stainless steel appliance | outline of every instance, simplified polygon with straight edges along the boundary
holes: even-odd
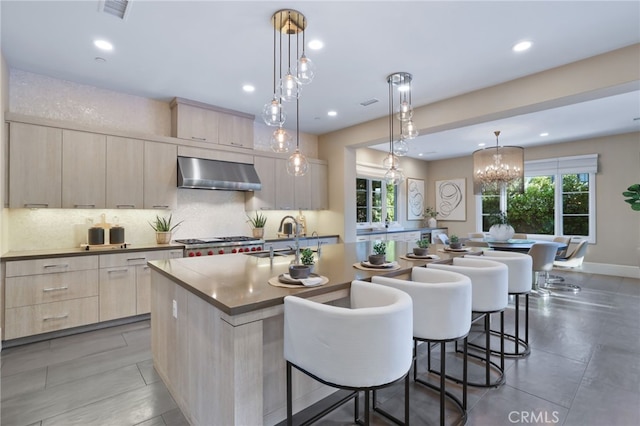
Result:
[[[178,239],[174,241],[180,244],[184,244],[184,257],[191,257],[212,255],[261,251],[263,247],[264,240],[256,238],[244,236],[231,236],[229,237],[218,237],[199,239]]]

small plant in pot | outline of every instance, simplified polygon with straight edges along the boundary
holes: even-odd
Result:
[[[309,248],[305,248],[300,251],[300,264],[296,264],[294,263],[289,266],[289,274],[291,278],[296,279],[303,279],[308,278],[313,269],[314,263],[314,258],[312,250]]]
[[[158,244],[168,244],[171,240],[172,231],[182,223],[182,221],[172,225],[172,215],[170,215],[168,219],[160,216],[156,215],[156,219],[152,222],[148,222],[152,228],[156,233],[156,240]]]
[[[259,212],[256,212],[254,216],[247,215],[248,220],[247,221],[250,225],[252,229],[253,237],[256,238],[263,238],[264,234],[264,228],[266,224],[267,217]]]
[[[385,263],[386,247],[386,242],[378,242],[373,245],[373,250],[374,254],[369,255],[369,263],[373,265],[381,265]]]
[[[508,218],[506,212],[499,211],[501,212],[491,214],[489,217],[489,222],[492,226],[489,230],[490,237],[496,241],[506,241],[512,238],[515,232],[514,228],[509,224]]]
[[[423,213],[423,217],[425,218],[427,227],[433,228],[437,227],[437,222],[436,217],[438,213],[435,209],[430,207],[426,207]]]
[[[419,247],[413,248],[413,254],[417,256],[427,256],[428,254],[428,249],[430,245],[430,244],[429,240],[425,239],[421,239],[416,241],[416,245]]]
[[[462,244],[460,241],[458,236],[456,235],[451,235],[451,236],[449,240],[449,247],[452,249],[460,249],[462,248]]]

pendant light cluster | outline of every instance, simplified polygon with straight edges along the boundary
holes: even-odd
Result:
[[[497,190],[509,184],[511,189],[517,192],[523,192],[524,184],[524,148],[515,146],[499,146],[498,138],[501,131],[495,131],[496,141],[496,146],[478,150],[473,153],[474,172],[473,176],[474,182],[474,193],[481,194],[483,190]]]
[[[391,184],[398,185],[404,181],[404,176],[400,170],[398,157],[406,155],[409,149],[407,141],[418,136],[418,132],[416,127],[413,122],[413,109],[411,103],[411,88],[412,74],[405,72],[392,73],[387,78],[389,90],[389,152],[383,161],[383,165],[387,170],[385,177],[385,181]],[[394,113],[396,118],[400,121],[400,132],[398,141],[394,141],[395,134],[394,129]],[[394,88],[397,88],[399,103],[397,110],[395,110],[394,103]]]
[[[290,175],[299,176],[306,174],[308,167],[307,160],[300,150],[299,143],[299,99],[302,86],[310,83],[314,77],[315,68],[313,63],[305,54],[305,46],[304,31],[307,25],[306,17],[296,10],[288,9],[276,11],[270,20],[274,28],[273,47],[273,99],[264,106],[262,116],[264,121],[267,125],[277,127],[273,133],[270,142],[271,149],[275,152],[282,153],[290,152],[292,148],[292,137],[283,126],[287,117],[283,102],[296,102],[296,140],[295,151],[289,158],[287,162],[287,170]],[[302,44],[300,47],[299,38],[302,33]],[[296,45],[292,49],[292,36]]]

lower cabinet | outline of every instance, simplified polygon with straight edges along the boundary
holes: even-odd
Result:
[[[182,249],[139,252],[133,252],[13,261],[7,261],[5,269],[5,315],[4,340],[8,340],[126,317],[150,313],[150,272],[147,261],[182,257]]]

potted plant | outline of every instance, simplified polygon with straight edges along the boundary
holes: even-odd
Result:
[[[373,265],[381,265],[385,263],[386,247],[386,242],[382,241],[374,244],[373,247],[374,254],[369,255],[369,263]]]
[[[413,248],[413,254],[417,256],[426,256],[428,253],[428,249],[430,245],[430,244],[429,240],[425,239],[421,239],[416,241],[416,245],[419,247]]]
[[[436,228],[437,226],[437,222],[436,217],[438,213],[435,209],[430,207],[426,207],[424,211],[423,216],[426,220],[427,222],[427,227],[432,228]]]
[[[449,240],[449,247],[452,249],[460,249],[462,248],[462,244],[460,241],[458,236],[454,234],[453,236],[452,234]]]
[[[156,240],[158,244],[168,244],[171,240],[172,231],[183,222],[181,221],[174,225],[172,225],[172,215],[170,215],[168,219],[157,215],[154,222],[149,222],[150,226],[156,231]]]
[[[255,215],[252,217],[247,215],[248,220],[247,221],[252,228],[253,236],[255,238],[263,238],[264,234],[264,227],[267,221],[267,217],[259,212],[255,212]]]
[[[308,247],[301,250],[301,259],[300,257],[301,264],[309,267],[309,272],[313,272],[313,269],[315,261],[313,253],[313,251],[309,248]]]
[[[515,232],[514,228],[509,224],[508,219],[506,212],[499,211],[501,212],[491,214],[489,217],[489,221],[492,226],[490,227],[489,234],[492,239],[496,241],[506,241],[512,238]]]
[[[631,209],[635,211],[640,211],[640,184],[636,183],[628,187],[622,194],[626,198],[624,201],[630,204]]]

